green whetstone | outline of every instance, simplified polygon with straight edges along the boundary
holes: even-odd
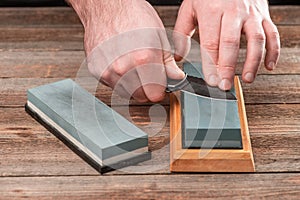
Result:
[[[28,99],[26,106],[26,111],[28,112],[41,123],[45,126],[74,151],[97,170],[102,173],[137,163],[151,158],[151,154],[148,151],[148,135],[138,128],[116,112],[82,88],[70,79],[61,81],[31,89],[27,91]]]
[[[240,124],[237,101],[216,99],[200,96],[187,92],[181,91],[182,115],[182,142],[183,148],[207,148],[230,149],[243,149]],[[192,64],[187,62],[184,66],[184,70],[188,75],[203,78],[203,74],[201,72],[201,64],[197,63]],[[235,95],[234,87],[230,92]]]

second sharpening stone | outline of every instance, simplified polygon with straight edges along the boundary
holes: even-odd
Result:
[[[148,151],[148,135],[115,111],[96,98],[69,78],[65,80],[49,84],[27,90],[28,100],[26,107],[27,111],[55,134],[59,138],[78,154],[91,164],[95,168],[102,173],[108,171],[126,166],[150,159],[152,155]]]

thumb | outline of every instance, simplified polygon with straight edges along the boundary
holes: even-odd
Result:
[[[183,79],[185,77],[185,73],[178,67],[175,61],[173,55],[172,57],[171,53],[164,53],[164,63],[166,71],[167,77],[171,79]]]
[[[177,61],[181,61],[188,53],[190,49],[191,43],[191,37],[194,33],[195,29],[195,26],[193,14],[194,12],[191,3],[185,0],[182,4],[178,13],[178,15],[174,29],[173,35],[173,39],[175,48],[175,60]]]

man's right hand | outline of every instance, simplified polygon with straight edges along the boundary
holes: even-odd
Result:
[[[145,1],[135,0],[103,0],[99,1],[85,0],[70,0],[70,2],[82,21],[85,29],[85,36],[84,41],[88,64],[90,72],[102,82],[111,87],[122,96],[129,98],[132,97],[142,102],[149,101],[156,102],[162,100],[165,95],[166,77],[174,79],[182,79],[185,75],[178,67],[172,55],[164,27],[158,15],[151,5]]]

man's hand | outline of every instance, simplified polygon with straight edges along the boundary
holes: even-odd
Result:
[[[142,102],[147,101],[151,101],[155,102],[163,99],[165,95],[166,76],[175,79],[182,79],[185,75],[178,67],[170,51],[170,46],[162,23],[152,6],[145,1],[137,0],[103,0],[99,1],[87,0],[70,0],[70,2],[82,21],[85,29],[85,40],[84,40],[89,69],[94,76],[100,79],[100,81],[111,87],[122,96],[128,97],[132,97]]]
[[[189,50],[189,40],[195,30],[198,23],[203,67],[203,72],[207,83],[213,86],[218,86],[224,90],[230,89],[233,83],[233,79],[238,57],[241,33],[246,34],[247,44],[247,55],[243,70],[242,77],[243,81],[250,83],[254,81],[257,71],[262,59],[264,50],[266,47],[265,65],[268,70],[273,70],[278,60],[280,52],[280,41],[278,31],[271,19],[269,14],[267,0],[184,0],[180,9],[175,27],[174,40],[176,52],[175,59],[181,61],[183,55]],[[179,35],[185,35],[185,38]]]

